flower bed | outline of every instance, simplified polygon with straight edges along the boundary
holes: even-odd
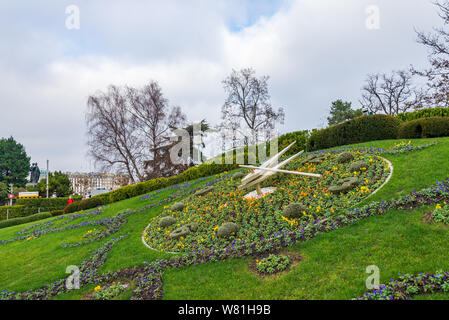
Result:
[[[323,161],[307,162],[304,157],[291,162],[285,169],[322,174],[322,179],[288,174],[281,174],[271,177],[262,184],[266,187],[276,187],[275,192],[260,199],[244,199],[243,196],[251,190],[237,190],[241,178],[230,177],[216,184],[213,190],[207,190],[204,194],[191,196],[177,207],[168,207],[158,216],[151,220],[145,232],[144,239],[151,248],[168,252],[185,252],[209,249],[219,249],[232,245],[240,247],[247,243],[258,243],[264,239],[271,238],[285,232],[293,231],[301,224],[338,215],[341,211],[357,204],[380,186],[389,174],[390,168],[386,161],[377,155],[355,151],[351,153],[353,160],[347,163],[338,163],[338,153],[329,152],[322,154],[326,157]],[[331,193],[330,186],[337,186],[340,179],[356,179],[357,185],[346,193]],[[283,211],[286,206],[296,202],[305,206],[300,217],[293,218],[284,216]],[[227,238],[220,237],[219,229],[223,224],[233,222],[240,229]],[[174,231],[182,230],[183,226],[193,226],[198,229],[176,238],[173,237]],[[364,163],[360,170],[350,171],[351,164]]]
[[[435,209],[432,213],[432,218],[435,222],[440,223],[449,224],[449,205],[445,202],[443,202],[443,205],[439,204],[436,205]]]
[[[256,270],[261,274],[272,274],[280,272],[286,270],[289,265],[290,265],[291,261],[289,256],[280,254],[281,255],[270,254],[268,257],[256,260]]]

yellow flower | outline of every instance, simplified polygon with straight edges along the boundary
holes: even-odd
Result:
[[[436,207],[436,209],[441,209],[442,208],[440,204],[437,204]]]
[[[101,286],[98,286],[94,288],[94,292],[95,291],[101,290]]]

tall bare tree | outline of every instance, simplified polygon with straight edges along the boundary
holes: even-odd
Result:
[[[184,125],[186,121],[186,117],[179,106],[170,107],[168,101],[164,96],[161,88],[157,82],[152,81],[147,85],[139,89],[127,87],[127,93],[130,104],[130,111],[136,120],[136,123],[144,137],[146,145],[150,153],[150,158],[145,159],[145,170],[146,178],[152,178],[170,175],[170,168],[177,172],[179,168],[175,169],[175,164],[171,164],[167,162],[169,158],[168,154],[170,149],[166,147],[172,145],[169,138],[172,136],[172,130]]]
[[[139,133],[139,127],[136,118],[129,110],[126,92],[116,86],[110,86],[106,92],[100,92],[89,97],[87,102],[88,110],[86,114],[89,152],[96,164],[100,164],[104,171],[117,170],[122,170],[126,172],[133,182],[144,180],[143,166],[143,162],[145,155],[145,145],[141,135]]]
[[[234,124],[243,122],[252,133],[254,139],[253,143],[257,142],[260,133],[274,128],[277,122],[283,123],[284,117],[284,112],[282,108],[274,110],[271,104],[267,83],[269,76],[263,76],[258,79],[255,75],[255,70],[251,68],[244,68],[239,71],[233,70],[231,74],[223,81],[224,89],[227,95],[225,102],[222,108],[222,119],[226,127],[226,123]]]
[[[391,115],[395,115],[399,113],[404,112],[410,109],[416,109],[422,107],[422,103],[424,95],[422,91],[413,86],[411,73],[404,71],[394,71],[390,74],[372,74],[368,75],[365,86],[362,89],[362,96],[360,103],[363,107],[368,109],[374,113],[383,113]]]
[[[417,31],[418,41],[429,49],[429,54],[428,59],[430,64],[430,68],[423,71],[412,68],[412,73],[425,77],[427,80],[427,87],[428,91],[425,97],[425,101],[428,106],[434,106],[449,107],[449,31],[447,27],[449,23],[449,1],[443,1],[434,3],[439,11],[439,15],[443,21],[443,27],[433,29],[433,32],[427,32]]]

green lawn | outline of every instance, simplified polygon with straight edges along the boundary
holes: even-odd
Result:
[[[287,250],[301,255],[304,259],[289,271],[278,276],[260,278],[248,270],[248,263],[252,258],[233,259],[227,261],[193,266],[175,270],[166,270],[164,278],[164,299],[347,299],[360,295],[365,291],[366,267],[374,264],[380,268],[381,282],[385,282],[401,273],[433,272],[439,269],[449,270],[449,243],[447,239],[449,229],[441,225],[431,225],[422,221],[423,214],[431,209],[423,207],[413,211],[390,211],[386,215],[371,217],[353,225],[325,234],[321,234],[311,240],[291,247]],[[48,234],[37,239],[17,242],[0,246],[0,289],[20,291],[33,289],[67,276],[64,271],[68,265],[78,265],[110,237],[76,248],[62,248],[60,244],[77,241],[91,226],[58,233]],[[449,176],[449,138],[413,140],[417,145],[439,140],[439,144],[424,150],[398,155],[384,155],[394,165],[394,173],[390,182],[377,193],[364,201],[391,199],[428,186]],[[114,237],[125,234],[129,235],[114,246],[100,272],[106,272],[141,264],[146,260],[172,257],[172,255],[151,250],[142,244],[141,235],[149,220],[163,209],[164,204],[129,216],[128,221]],[[138,197],[108,205],[100,216],[76,220],[76,222],[111,216],[124,209],[137,209],[157,202],[177,191],[167,190],[158,194],[157,198],[143,201]],[[0,239],[14,238],[17,232],[40,221],[0,230]],[[80,299],[94,287],[88,287],[56,297],[60,299]],[[372,146],[390,148],[400,140],[387,140],[361,144],[359,146]],[[449,295],[417,296],[417,298],[446,299]],[[193,182],[192,189],[214,178]],[[128,299],[131,293],[125,292],[119,299]]]

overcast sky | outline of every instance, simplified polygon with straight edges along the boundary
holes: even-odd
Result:
[[[86,155],[85,114],[87,97],[111,84],[140,86],[151,80],[157,80],[171,104],[181,106],[190,120],[206,119],[214,125],[219,121],[221,107],[225,97],[221,81],[234,69],[254,67],[258,75],[270,75],[269,87],[273,105],[285,107],[286,121],[280,132],[317,128],[324,125],[331,101],[339,98],[350,101],[357,107],[360,91],[367,74],[406,68],[412,64],[419,67],[426,66],[427,50],[417,43],[414,28],[427,31],[441,23],[430,0],[249,0],[245,1],[221,0],[133,0],[49,1],[1,0],[0,5],[0,96],[1,114],[0,137],[12,136],[24,145],[29,156],[44,169],[46,159],[50,159],[50,169],[66,171],[93,171],[94,167]],[[68,29],[66,8],[71,5],[79,7],[80,29]],[[379,9],[380,24],[378,29],[368,28],[372,11],[366,11],[371,5]]]

